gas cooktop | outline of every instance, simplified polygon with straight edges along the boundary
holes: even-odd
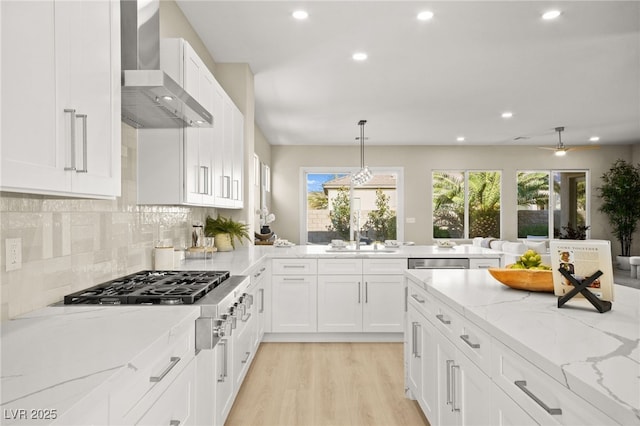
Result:
[[[113,305],[136,304],[162,304],[166,305],[193,304],[208,293],[228,279],[231,274],[227,271],[142,271],[119,278],[64,296],[64,304],[102,304]]]

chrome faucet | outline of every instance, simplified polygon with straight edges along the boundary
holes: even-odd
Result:
[[[355,248],[356,250],[360,250],[360,240],[361,234],[359,229],[357,227],[354,233],[355,243]]]

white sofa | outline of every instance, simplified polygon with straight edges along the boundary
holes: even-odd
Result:
[[[516,262],[521,255],[529,249],[533,249],[541,256],[543,264],[550,266],[550,260],[548,240],[544,239],[525,239],[515,242],[490,238],[475,237],[472,242],[472,245],[491,249],[503,253],[501,264],[502,267]]]

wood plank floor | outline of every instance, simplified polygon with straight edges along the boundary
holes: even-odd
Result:
[[[417,403],[404,397],[403,343],[262,343],[242,386],[226,422],[226,426],[276,426],[293,425],[298,426],[345,425],[429,425]]]

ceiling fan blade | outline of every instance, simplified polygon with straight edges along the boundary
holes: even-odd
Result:
[[[577,146],[567,147],[566,150],[569,151],[588,150],[599,149],[600,147],[601,146],[593,145],[591,146]]]
[[[558,148],[556,147],[544,147],[540,146],[536,148],[542,149],[554,151],[558,150]]]

